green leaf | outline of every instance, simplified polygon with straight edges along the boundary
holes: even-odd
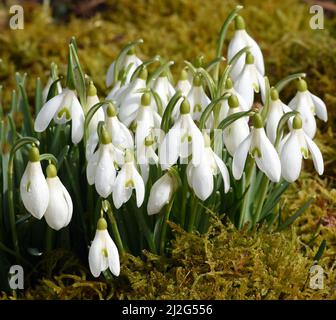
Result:
[[[179,100],[182,96],[182,92],[179,90],[177,90],[177,91],[171,99],[170,99],[162,117],[161,128],[165,133],[167,133],[170,127],[171,115],[173,111],[175,106]]]
[[[35,133],[33,127],[33,121],[30,110],[29,106],[28,97],[25,88],[24,88],[22,83],[20,83],[18,84],[21,96],[20,106],[24,116],[24,130],[25,134],[30,136],[35,135]]]
[[[43,91],[41,81],[39,77],[36,79],[35,92],[35,115],[37,115],[42,107],[43,103]]]
[[[130,82],[133,82],[135,80],[142,69],[153,63],[160,61],[161,57],[158,55],[156,55],[156,56],[146,61],[145,61],[136,68],[133,73],[131,77]]]
[[[283,230],[292,224],[297,218],[301,216],[308,207],[313,203],[315,199],[313,198],[311,198],[307,201],[297,210],[295,214],[294,214],[290,217],[284,222],[280,225],[278,226],[277,231],[281,231]]]
[[[58,162],[57,158],[53,155],[49,153],[45,153],[40,155],[40,161],[44,161],[45,160],[50,161],[57,167]]]
[[[278,82],[275,86],[274,86],[276,90],[277,88],[278,93],[280,93],[284,87],[292,81],[296,79],[302,78],[306,77],[306,73],[297,73],[288,76]]]
[[[317,262],[320,260],[326,248],[327,243],[328,242],[324,239],[321,243],[317,252],[314,258],[314,261]]]
[[[253,115],[254,113],[255,112],[251,110],[247,111],[238,112],[230,115],[223,120],[222,120],[218,126],[218,129],[224,130],[225,129],[232,124],[232,123],[240,118],[248,116],[248,117]]]

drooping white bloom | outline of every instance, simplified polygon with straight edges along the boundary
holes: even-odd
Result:
[[[180,108],[180,116],[173,126],[166,135],[163,140],[159,150],[159,159],[162,169],[164,170],[175,164],[180,156],[181,161],[185,161],[189,155],[192,155],[192,163],[196,166],[200,164],[204,147],[204,143],[202,134],[192,119],[190,113],[190,106],[188,100],[185,98],[182,102]]]
[[[230,179],[228,170],[226,166],[222,160],[217,156],[210,146],[210,138],[205,133],[204,137],[205,143],[205,148],[199,165],[195,166],[190,162],[187,167],[187,177],[189,186],[193,189],[196,195],[200,200],[205,201],[213,192],[214,184],[213,180],[213,176],[217,175],[220,172],[223,178],[224,184],[224,189],[226,194],[229,190],[230,186]]]
[[[49,201],[49,192],[48,185],[44,176],[39,159],[39,152],[37,148],[33,147],[29,153],[29,160],[28,162],[20,183],[20,192],[21,198],[25,207],[29,213],[37,219],[41,219],[45,213],[47,209]]]
[[[268,137],[273,144],[274,144],[276,140],[277,128],[280,120],[284,114],[289,112],[292,110],[280,100],[279,97],[277,90],[273,87],[271,90],[271,97],[269,107],[269,112],[266,121],[266,132]]]
[[[136,117],[139,106],[140,106],[142,93],[138,90],[146,88],[147,69],[143,69],[140,73],[138,78],[137,78],[131,83],[125,93],[120,105],[119,112],[118,116],[121,122],[125,124],[128,128]]]
[[[142,64],[142,62],[135,54],[133,49],[130,49],[121,59],[120,64],[118,72],[121,70],[123,70],[127,71],[127,73],[125,81],[126,84],[130,82],[130,79],[132,75],[136,68]],[[106,83],[107,87],[111,86],[113,81],[114,70],[115,66],[115,62],[112,62],[108,69],[106,77]]]
[[[193,82],[193,84],[187,96],[190,106],[190,113],[192,117],[193,120],[199,120],[202,114],[202,113],[209,104],[211,101],[203,89],[201,79],[199,75],[195,75]]]
[[[231,78],[226,79],[225,88],[222,94],[229,93],[237,97],[241,111],[248,111],[249,109],[248,105],[247,104],[243,97],[235,90]],[[220,122],[225,119],[228,115],[229,110],[229,106],[228,99],[225,99],[221,101],[221,106],[220,110],[219,119]]]
[[[257,113],[254,117],[254,126],[251,131],[247,138],[240,144],[235,153],[233,159],[232,168],[232,172],[235,179],[240,179],[243,173],[247,156],[249,153],[256,163],[259,169],[273,182],[277,182],[280,180],[281,172],[281,166],[279,157],[274,147],[266,135],[263,126],[261,116]]]
[[[248,117],[243,117],[238,119],[226,128],[224,129],[223,134],[223,140],[226,147],[231,156],[233,156],[236,150],[243,140],[248,136],[250,132],[248,122]],[[227,116],[231,115],[238,112],[244,111],[239,103],[237,96],[231,95],[228,100],[229,110]]]
[[[245,22],[241,16],[237,16],[235,22],[235,27],[236,31],[235,31],[234,35],[229,44],[228,51],[228,62],[242,49],[247,46],[249,46],[249,49],[255,58],[255,65],[259,72],[263,77],[264,73],[264,62],[262,53],[257,43],[248,34],[245,29]],[[244,67],[245,59],[245,54],[243,54],[238,60],[236,64],[232,67],[231,76],[233,80],[236,80],[242,71]]]
[[[101,197],[107,198],[112,192],[116,176],[115,163],[122,166],[123,156],[122,151],[114,147],[111,141],[111,138],[105,128],[103,128],[101,134],[101,139],[100,144],[98,150],[88,159],[87,172],[87,178],[89,185],[95,184],[96,190]]]
[[[114,185],[113,192],[113,200],[114,204],[117,209],[121,207],[125,203],[129,200],[132,194],[132,190],[135,189],[137,206],[140,207],[144,201],[145,189],[144,183],[142,178],[135,166],[134,159],[133,155],[131,150],[126,150],[125,162],[119,172]]]
[[[104,218],[100,218],[98,222],[95,236],[90,247],[88,260],[91,273],[95,277],[99,277],[100,273],[108,269],[116,276],[119,276],[120,272],[120,263],[118,250],[115,244],[109,234],[107,230],[107,223]]]
[[[129,83],[126,84],[125,81],[125,71],[123,70],[122,69],[119,73],[118,80],[113,86],[106,98],[106,100],[110,100],[115,102],[118,107],[121,103],[131,84]]]
[[[166,72],[164,72],[160,74],[160,75],[154,82],[152,86],[153,90],[158,94],[161,100],[163,109],[162,111],[163,113],[169,101],[173,96],[175,94],[175,90],[173,86],[170,82],[169,80]]]
[[[176,189],[176,183],[174,180],[174,178],[170,172],[167,172],[153,184],[150,193],[147,206],[147,211],[148,215],[153,215],[159,213],[163,208],[166,205],[170,202],[174,193]]]
[[[321,152],[317,146],[305,132],[302,128],[302,121],[300,116],[295,116],[293,123],[293,128],[286,138],[280,150],[281,169],[283,178],[289,182],[293,182],[298,179],[301,171],[302,162],[302,158],[307,159],[310,152],[312,157],[315,168],[319,175],[322,175],[324,170],[323,158]]]
[[[180,90],[183,96],[187,96],[191,88],[191,84],[188,78],[188,73],[184,68],[181,72],[181,74],[180,78],[177,83],[175,87],[175,91]]]
[[[264,102],[265,98],[265,81],[261,73],[257,69],[254,63],[254,57],[249,51],[246,55],[246,62],[241,72],[237,77],[235,81],[234,86],[235,90],[243,97],[247,104],[248,109],[252,107],[254,99],[254,93],[261,93],[262,99]]]
[[[84,113],[79,101],[74,90],[64,89],[62,92],[45,103],[38,114],[34,124],[34,128],[36,132],[44,132],[53,118],[56,124],[64,124],[69,121],[73,122],[72,123],[72,132],[71,134],[73,143],[76,144],[80,142],[83,136],[84,130]]]
[[[105,121],[107,130],[112,138],[112,144],[117,148],[122,149],[120,150],[130,149],[134,148],[133,136],[131,132],[123,123],[119,121],[116,110],[113,104],[111,102],[107,107],[106,112],[106,116]]]
[[[44,88],[42,94],[43,102],[45,103],[47,100],[48,94],[52,84],[53,84],[54,81],[53,80],[51,77],[49,77],[47,83]],[[57,82],[57,92],[59,95],[62,91],[62,87],[60,82]]]
[[[328,118],[326,106],[324,102],[318,97],[312,94],[307,88],[307,83],[303,79],[299,79],[297,87],[298,91],[294,98],[292,99],[288,105],[292,110],[298,111],[301,115],[303,123],[303,129],[310,138],[314,138],[316,131],[316,124],[315,115],[322,120],[326,122]]]
[[[51,163],[47,168],[47,182],[49,190],[49,201],[47,209],[44,216],[48,225],[53,229],[58,231],[62,228],[66,227],[70,222],[72,217],[73,209],[73,205],[72,200],[68,192],[60,180],[57,175],[56,167]]]

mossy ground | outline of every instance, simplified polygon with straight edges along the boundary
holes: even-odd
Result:
[[[312,30],[309,26],[309,6],[301,1],[266,1],[248,0],[239,2],[245,6],[242,15],[246,18],[249,33],[260,43],[266,60],[266,69],[272,83],[291,73],[306,71],[310,90],[318,95],[327,103],[329,119],[327,124],[317,123],[321,129],[317,136],[317,141],[323,152],[326,168],[325,173],[321,178],[314,174],[310,163],[306,163],[300,180],[291,187],[284,199],[284,214],[290,214],[310,197],[315,197],[315,201],[290,229],[282,233],[270,232],[264,228],[255,233],[234,230],[230,225],[223,226],[216,221],[206,235],[187,234],[175,227],[176,238],[171,247],[171,258],[164,260],[146,253],[144,260],[129,255],[123,258],[121,276],[111,282],[93,280],[86,269],[67,253],[58,251],[46,258],[31,276],[32,286],[18,298],[41,299],[63,298],[88,299],[94,298],[179,299],[336,299],[335,259],[336,255],[336,206],[335,171],[336,147],[335,135],[336,79],[336,19],[332,16],[325,22],[325,30]],[[14,86],[14,71],[28,72],[28,88],[32,100],[35,77],[39,76],[45,81],[51,61],[56,61],[64,74],[68,48],[67,44],[71,36],[75,35],[79,45],[79,55],[87,73],[92,76],[102,97],[107,91],[103,83],[106,69],[121,47],[128,41],[142,37],[145,41],[139,54],[143,59],[157,54],[176,61],[175,73],[182,66],[184,59],[191,60],[201,52],[209,60],[214,56],[216,39],[221,25],[227,14],[238,2],[215,0],[210,1],[192,0],[158,1],[122,0],[107,2],[105,10],[86,20],[72,18],[67,24],[53,21],[44,15],[39,7],[26,13],[25,30],[13,31],[3,24],[0,37],[0,79],[9,100],[10,89]],[[324,267],[326,274],[324,290],[313,290],[308,288],[306,281],[314,255],[323,239],[327,240],[327,247],[319,264]],[[284,92],[285,100],[295,93],[294,86],[290,86]]]

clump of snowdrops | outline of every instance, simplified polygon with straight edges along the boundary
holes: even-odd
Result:
[[[206,63],[203,57],[197,57],[193,63],[186,61],[178,79],[173,79],[170,69],[174,63],[157,56],[143,62],[136,54],[142,39],[127,44],[109,67],[106,77],[106,84],[111,90],[105,99],[100,98],[94,84],[94,75],[85,74],[80,63],[75,38],[70,41],[66,79],[60,78],[56,64],[52,64],[49,81],[44,88],[38,78],[36,82],[35,111],[30,108],[25,88],[26,75],[16,75],[18,90],[13,92],[12,103],[6,116],[1,122],[1,183],[0,250],[5,253],[1,258],[6,262],[16,260],[30,267],[44,251],[57,247],[71,249],[79,255],[87,257],[92,275],[97,277],[103,272],[106,277],[120,274],[120,256],[125,252],[140,254],[143,249],[162,255],[169,254],[170,229],[169,220],[189,231],[207,232],[211,216],[216,215],[224,221],[228,219],[238,228],[254,228],[262,223],[281,230],[291,224],[311,203],[311,198],[284,222],[281,216],[281,197],[290,184],[299,178],[303,160],[311,157],[318,174],[323,174],[324,167],[321,152],[313,140],[316,132],[315,116],[327,122],[327,113],[325,103],[309,91],[304,73],[290,75],[271,86],[265,74],[263,55],[258,45],[246,31],[245,21],[237,12],[243,7],[239,6],[227,16],[220,32],[214,59]],[[296,93],[287,105],[281,100],[281,90],[290,83],[296,85]],[[229,43],[226,58],[222,57],[227,31],[232,23],[236,29]],[[15,122],[18,110],[24,114],[22,125]]]

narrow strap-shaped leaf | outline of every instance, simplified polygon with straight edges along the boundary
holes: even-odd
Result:
[[[45,153],[40,155],[40,161],[41,161],[45,160],[50,161],[57,167],[58,161],[56,157],[52,154],[49,153]]]
[[[308,207],[313,203],[315,199],[313,198],[311,198],[303,204],[295,213],[280,225],[278,226],[277,231],[279,231],[283,230],[292,224],[297,218],[301,216]]]
[[[321,258],[326,248],[327,243],[328,242],[324,239],[321,243],[317,252],[314,258],[314,261],[317,263]]]
[[[145,61],[136,68],[133,73],[131,77],[130,82],[133,82],[135,80],[142,69],[153,63],[160,61],[161,59],[160,55],[156,55],[156,56],[150,59]]]
[[[31,113],[29,107],[29,103],[26,91],[21,82],[19,85],[19,86],[21,97],[21,106],[24,117],[24,130],[25,134],[30,136],[34,135],[33,122],[33,118],[32,120]]]
[[[41,81],[39,77],[36,79],[35,92],[35,114],[36,116],[39,112],[43,104],[43,91]]]
[[[57,158],[58,162],[57,163],[57,170],[61,167],[65,159],[68,154],[70,147],[69,145],[66,145],[60,152]]]
[[[179,89],[170,100],[166,108],[162,117],[161,128],[165,133],[167,133],[169,129],[170,125],[171,115],[173,111],[175,106],[179,100],[182,96],[182,93]]]
[[[251,109],[251,110],[239,112],[232,114],[223,120],[222,120],[218,126],[218,129],[224,130],[225,129],[232,124],[232,123],[240,118],[248,116],[252,116],[255,112]]]

